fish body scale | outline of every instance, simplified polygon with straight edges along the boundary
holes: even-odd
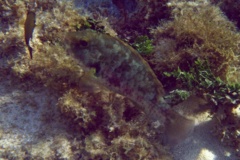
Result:
[[[177,143],[184,139],[193,129],[194,125],[193,121],[187,119],[170,108],[167,104],[162,102],[161,99],[164,94],[163,86],[145,60],[130,46],[118,39],[105,34],[100,33],[90,30],[86,30],[69,34],[67,38],[70,42],[72,52],[79,61],[88,67],[96,69],[96,76],[103,81],[106,86],[114,92],[119,93],[128,98],[137,106],[142,108],[147,115],[147,119],[156,130],[161,126],[168,126],[165,130],[165,135],[166,143]]]
[[[78,32],[69,34],[70,39],[73,46],[73,52],[78,59],[88,67],[95,68],[96,70],[96,76],[106,81],[107,85],[116,90],[121,94],[126,96],[130,98],[139,103],[153,105],[159,103],[159,99],[163,96],[164,92],[161,82],[157,78],[145,60],[131,47],[125,43],[118,39],[107,35],[90,30],[86,30]]]

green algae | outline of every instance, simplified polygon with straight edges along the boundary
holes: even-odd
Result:
[[[150,40],[148,36],[140,36],[136,38],[132,46],[141,54],[151,54],[153,51],[154,47],[152,43],[153,43],[152,40]]]

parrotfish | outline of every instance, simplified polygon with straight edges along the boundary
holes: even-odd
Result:
[[[32,39],[32,35],[35,25],[36,14],[34,12],[30,11],[28,11],[27,16],[25,23],[24,29],[25,33],[25,42],[27,46],[29,51],[30,57],[32,60],[32,49],[30,45],[29,44],[30,39]]]
[[[68,43],[69,41],[71,53],[82,63],[87,67],[96,69],[95,76],[100,79],[104,80],[104,85],[106,85],[112,90],[128,98],[143,109],[154,128],[157,128],[162,125],[169,125],[166,129],[166,135],[173,135],[166,141],[170,141],[173,139],[180,139],[189,133],[193,127],[192,122],[178,114],[173,110],[164,108],[166,104],[162,101],[164,94],[164,90],[162,84],[158,79],[146,61],[142,58],[140,54],[130,46],[119,39],[106,34],[101,33],[91,30],[84,30],[76,32],[69,33],[65,36]],[[171,132],[179,132],[179,128],[184,125],[185,126],[183,134],[178,137],[178,135]],[[179,117],[169,121],[167,117]]]
[[[96,76],[104,80],[110,87],[115,89],[121,94],[126,96],[140,103],[147,102],[151,102],[151,104],[157,104],[164,95],[164,90],[162,85],[146,61],[142,58],[140,54],[130,46],[119,39],[106,34],[101,33],[91,30],[85,30],[77,32],[67,34],[67,39],[70,40],[71,48],[76,58],[89,68],[96,68]]]

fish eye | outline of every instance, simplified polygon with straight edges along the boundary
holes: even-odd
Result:
[[[80,40],[79,43],[80,46],[87,47],[88,46],[88,42],[84,40]]]

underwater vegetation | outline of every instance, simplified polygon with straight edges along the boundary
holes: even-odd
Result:
[[[173,3],[168,5],[172,6],[176,5],[172,11],[173,21],[161,22],[160,24],[152,33],[155,38],[155,54],[150,57],[146,57],[150,65],[167,90],[170,91],[170,95],[175,92],[182,90],[188,92],[178,92],[177,101],[181,101],[184,100],[185,95],[196,95],[205,98],[213,106],[212,109],[213,117],[219,120],[216,124],[215,133],[220,138],[223,143],[233,147],[237,154],[239,154],[239,118],[234,112],[239,104],[239,82],[239,35],[236,26],[226,18],[218,7],[204,4],[200,4],[198,5],[184,2],[178,5]],[[167,45],[169,48],[165,49]]]
[[[33,4],[26,0],[8,1],[0,1],[1,22],[0,42],[0,50],[1,66],[0,71],[18,78],[23,82],[38,84],[53,90],[58,98],[57,106],[62,113],[62,117],[71,123],[70,128],[75,132],[84,134],[82,149],[80,151],[84,159],[171,159],[171,155],[162,146],[166,132],[173,139],[177,136],[169,133],[175,133],[179,126],[176,121],[184,122],[187,133],[192,128],[193,122],[181,116],[176,111],[166,110],[167,118],[162,112],[161,107],[174,105],[194,94],[204,96],[209,102],[214,104],[219,109],[212,111],[221,118],[216,126],[216,133],[225,144],[234,144],[235,149],[239,149],[239,118],[232,112],[239,103],[239,66],[238,62],[239,48],[239,34],[234,24],[225,17],[217,6],[203,4],[195,5],[183,2],[180,7],[174,3],[167,5],[167,1],[151,1],[135,0],[137,6],[131,14],[124,4],[117,4],[126,16],[124,20],[118,22],[112,21],[111,25],[98,19],[81,14],[82,12],[76,9],[70,1],[38,0]],[[173,94],[171,103],[165,105],[162,100],[165,89]],[[36,26],[33,31],[32,22],[28,24],[28,15],[29,6],[35,15]],[[135,39],[135,49],[143,53],[143,57],[125,42],[133,43]],[[32,47],[32,60],[28,53],[28,47]],[[142,16],[146,20],[138,26],[139,20]],[[117,38],[114,30],[116,30],[119,38]],[[153,123],[157,118],[159,123]],[[182,138],[188,134],[183,133]]]
[[[152,40],[148,38],[150,37],[146,36],[140,36],[138,37],[137,37],[132,45],[140,54],[150,54],[152,53],[154,48]]]
[[[151,123],[146,118],[146,111],[147,107],[143,108],[134,101],[124,92],[118,93],[103,81],[99,75],[103,74],[108,75],[105,71],[93,66],[89,66],[72,55],[80,53],[71,51],[70,40],[67,43],[67,33],[82,34],[80,32],[100,35],[86,43],[83,41],[76,41],[80,46],[91,45],[96,42],[97,47],[103,47],[99,38],[97,37],[104,37],[110,48],[109,53],[112,48],[116,50],[116,54],[121,52],[121,47],[133,58],[126,61],[120,70],[125,69],[129,70],[129,75],[120,75],[120,80],[127,85],[121,77],[131,76],[131,67],[140,67],[137,73],[133,74],[137,81],[147,80],[142,83],[143,88],[145,83],[154,86],[150,83],[155,83],[158,87],[153,87],[145,91],[150,93],[153,89],[156,95],[142,94],[145,92],[136,93],[136,95],[147,96],[143,98],[155,101],[163,93],[162,86],[150,68],[138,53],[130,53],[137,52],[121,41],[107,35],[94,31],[82,30],[87,24],[87,18],[78,14],[77,10],[73,9],[72,3],[64,1],[48,4],[51,6],[44,5],[39,1],[33,10],[36,16],[36,25],[32,33],[31,44],[33,57],[30,59],[25,41],[24,29],[28,25],[26,22],[28,8],[26,6],[27,1],[23,1],[19,5],[19,9],[24,10],[19,22],[12,21],[11,27],[6,28],[1,33],[0,39],[3,43],[1,45],[1,61],[6,65],[2,70],[23,82],[41,85],[54,91],[59,100],[56,105],[60,110],[66,120],[71,122],[70,129],[75,132],[79,132],[84,135],[84,148],[80,151],[85,159],[95,159],[99,158],[106,159],[131,159],[129,158],[137,159],[141,158],[146,159],[158,159],[162,157],[166,159],[172,159],[160,143],[155,146],[154,137],[157,137],[161,141],[159,137],[164,131],[163,125],[159,125],[155,128],[147,124]],[[11,6],[16,3],[13,2],[6,5]],[[99,52],[108,52],[103,50],[99,48]],[[136,87],[134,80],[131,84]],[[106,65],[102,60],[101,63],[97,63]],[[127,66],[128,61],[131,65]],[[96,47],[93,51],[97,51]],[[140,73],[143,73],[142,77]]]
[[[230,20],[234,22],[238,28],[239,30],[240,28],[240,23],[239,19],[240,13],[240,2],[237,0],[211,0],[211,2],[219,6],[220,8]]]
[[[164,72],[164,74],[168,77],[173,77],[179,82],[177,83],[182,85],[183,86],[178,86],[179,88],[186,89],[192,92],[203,97],[204,96],[215,105],[218,106],[225,105],[229,106],[230,105],[237,107],[235,105],[240,103],[240,84],[238,83],[233,84],[222,81],[219,77],[215,77],[211,71],[208,60],[203,61],[199,59],[195,60],[193,64],[189,64],[189,67],[187,71],[186,70],[184,71],[179,68],[176,70],[172,72]],[[184,94],[179,94],[182,95]]]
[[[153,0],[121,0],[123,1],[115,0],[107,0],[105,1],[100,1],[95,4],[93,0],[87,7],[89,11],[90,11],[94,18],[100,20],[105,18],[102,17],[107,17],[109,22],[114,30],[118,33],[118,37],[124,41],[128,42],[129,44],[134,43],[135,39],[140,36],[150,36],[149,32],[151,27],[155,27],[160,20],[169,19],[170,17],[171,9],[166,5],[168,0],[157,1]],[[84,0],[83,1],[78,3],[88,3],[88,1]],[[115,10],[113,8],[114,5],[117,9]],[[112,6],[109,8],[105,6]],[[117,12],[113,13],[113,10]],[[118,13],[117,16],[115,13]],[[110,5],[113,4],[113,6]]]
[[[164,44],[164,40],[168,40],[167,44],[172,42],[173,52],[162,56],[163,62],[165,58],[166,63],[163,70],[170,70],[175,69],[179,66],[185,67],[188,61],[193,61],[197,58],[208,59],[211,70],[215,76],[219,76],[222,80],[230,79],[235,80],[239,77],[231,78],[234,75],[230,72],[234,67],[233,65],[237,64],[237,57],[239,54],[238,46],[239,38],[239,34],[236,29],[235,25],[225,17],[223,15],[219,8],[214,6],[206,5],[194,7],[189,6],[183,3],[183,7],[182,5],[181,8],[173,10],[172,12],[174,19],[171,21],[164,23],[152,31],[155,38],[154,43],[160,43]],[[161,53],[161,50],[156,49],[156,53]],[[153,62],[157,65],[160,64],[157,62]],[[153,59],[152,61],[158,61]]]

